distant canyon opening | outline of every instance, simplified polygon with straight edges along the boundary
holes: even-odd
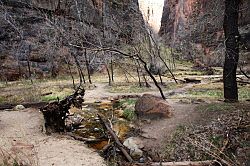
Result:
[[[164,0],[139,0],[139,7],[141,12],[143,16],[144,21],[146,22],[156,35],[159,31],[161,26],[161,20],[163,13]]]

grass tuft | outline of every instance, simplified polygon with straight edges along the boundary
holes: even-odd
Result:
[[[123,116],[124,118],[130,121],[135,119],[136,115],[135,116],[135,111],[132,109],[124,109]]]

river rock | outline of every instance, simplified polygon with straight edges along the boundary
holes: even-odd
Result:
[[[172,116],[173,112],[173,108],[167,101],[162,99],[162,98],[149,94],[145,94],[137,100],[135,107],[135,112],[140,119],[153,119],[168,118]]]
[[[123,145],[129,149],[130,150],[130,154],[133,158],[138,159],[143,156],[143,151],[141,149],[144,147],[139,138],[134,137],[130,137],[128,138],[124,141]]]
[[[25,109],[26,108],[22,105],[16,105],[14,109],[14,110],[18,110],[16,111],[21,110]]]

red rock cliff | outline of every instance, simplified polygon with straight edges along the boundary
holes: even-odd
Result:
[[[223,30],[224,6],[224,1],[220,0],[213,0],[215,1],[207,0],[165,0],[162,19],[161,22],[161,26],[159,34],[167,40],[166,44],[177,48],[183,52],[185,57],[192,59],[196,58],[199,55],[206,55],[201,57],[206,63],[215,64],[220,64],[223,60],[223,43],[224,39]],[[241,33],[245,49],[248,50],[250,49],[249,42],[250,44],[250,3],[244,0],[241,5],[239,21],[240,27],[240,33]]]
[[[103,45],[117,45],[126,43],[130,44],[136,40],[139,33],[144,31],[143,26],[143,18],[139,11],[138,0],[0,0],[0,80],[15,80],[24,77],[28,77],[28,66],[31,66],[31,75],[35,77],[40,77],[54,75],[61,73],[65,74],[68,70],[65,63],[65,59],[73,57],[70,54],[78,52],[69,47],[69,42],[77,44],[81,43],[87,47],[100,44],[100,40]]]

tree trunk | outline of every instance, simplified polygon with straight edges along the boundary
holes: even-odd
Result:
[[[114,81],[114,75],[113,62],[113,57],[111,52],[111,67],[110,65],[111,69],[111,77],[113,83]]]
[[[238,19],[239,5],[240,1],[238,0],[226,0],[225,3],[225,7],[224,22],[223,26],[225,35],[225,42],[226,46],[225,59],[223,71],[224,92],[225,103],[226,102],[234,102],[238,101],[238,91],[236,79],[236,72],[239,56],[239,40],[240,38],[238,28]]]
[[[83,79],[84,85],[86,83],[85,78],[83,73],[79,62],[75,54],[74,53],[70,55],[74,56],[73,57],[77,66],[79,73],[80,81],[81,83]]]
[[[105,64],[105,67],[108,75],[109,81],[109,86],[113,85],[111,83],[111,77],[109,69],[107,64]]]
[[[30,46],[29,46],[27,58],[28,70],[28,72],[29,76],[28,76],[32,84],[33,84],[33,81],[31,75],[32,77],[31,71],[30,62],[29,58],[30,60],[30,54],[31,50]]]
[[[147,81],[146,76],[147,75],[143,74],[143,78],[145,83],[145,85],[148,89],[150,86],[150,85]]]
[[[170,68],[169,68],[167,64],[161,56],[160,54],[160,50],[159,49],[158,55],[161,61],[162,61],[169,72],[174,80],[176,84],[178,83],[173,73]],[[174,65],[174,60],[173,63]],[[174,59],[174,58],[173,57],[173,59]]]
[[[85,47],[84,52],[85,63],[86,65],[87,71],[89,83],[92,84],[90,72],[89,63],[87,56],[87,51]]]
[[[161,85],[164,85],[161,75],[160,69],[159,71],[158,69],[158,73],[160,80]]]
[[[138,60],[142,63],[143,63],[143,66],[145,70],[153,81],[155,85],[158,89],[161,95],[162,99],[164,99],[165,101],[166,98],[161,88],[158,84],[156,80],[152,74],[147,67],[147,63],[139,56],[137,56]]]
[[[138,77],[139,87],[142,87],[142,85],[140,77],[140,69],[139,71],[140,67],[140,64],[138,60],[135,60],[135,64],[137,69],[137,73]],[[136,63],[137,63],[137,64],[136,65]]]
[[[66,58],[65,56],[65,61],[67,64],[68,69],[70,73],[71,78],[72,78],[73,86],[74,90],[76,88],[75,83],[74,77],[71,70],[69,62],[70,61],[66,59]]]

